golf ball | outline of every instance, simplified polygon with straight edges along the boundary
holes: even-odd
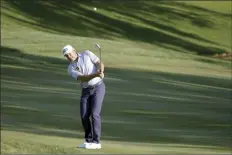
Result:
[[[97,9],[95,6],[94,10],[96,11]]]

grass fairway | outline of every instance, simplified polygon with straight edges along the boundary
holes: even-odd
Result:
[[[231,152],[232,119],[231,114],[232,109],[231,100],[231,61],[215,59],[210,56],[216,53],[231,52],[231,24],[229,20],[231,16],[231,2],[177,2],[127,1],[121,1],[117,3],[89,2],[55,4],[51,2],[38,2],[26,1],[18,2],[9,0],[1,3],[1,26],[2,30],[1,51],[1,153],[46,154],[54,153],[59,154],[69,153],[102,154],[126,153],[131,154],[147,153],[152,154],[222,154]],[[100,44],[102,48],[102,57],[106,67],[105,74],[106,94],[102,111],[102,150],[87,150],[75,148],[79,143],[83,142],[83,132],[79,115],[79,100],[81,91],[78,84],[73,79],[67,75],[67,62],[62,56],[60,50],[65,44],[71,44],[79,51],[88,49],[100,55],[94,47],[94,43]],[[98,7],[97,12],[93,11],[93,7]]]

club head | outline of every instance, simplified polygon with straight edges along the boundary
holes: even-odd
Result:
[[[96,47],[100,49],[100,45],[99,44],[95,44]]]

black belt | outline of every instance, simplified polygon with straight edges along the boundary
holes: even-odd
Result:
[[[103,83],[103,81],[101,81],[93,85],[89,86],[88,86],[82,89],[92,89],[99,85]]]

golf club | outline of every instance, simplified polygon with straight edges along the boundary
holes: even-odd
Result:
[[[101,61],[101,48],[99,44],[95,44],[95,46],[99,49],[100,55],[100,63]]]
[[[99,44],[95,44],[95,46],[99,49],[100,55],[100,64],[101,62],[101,48]]]

